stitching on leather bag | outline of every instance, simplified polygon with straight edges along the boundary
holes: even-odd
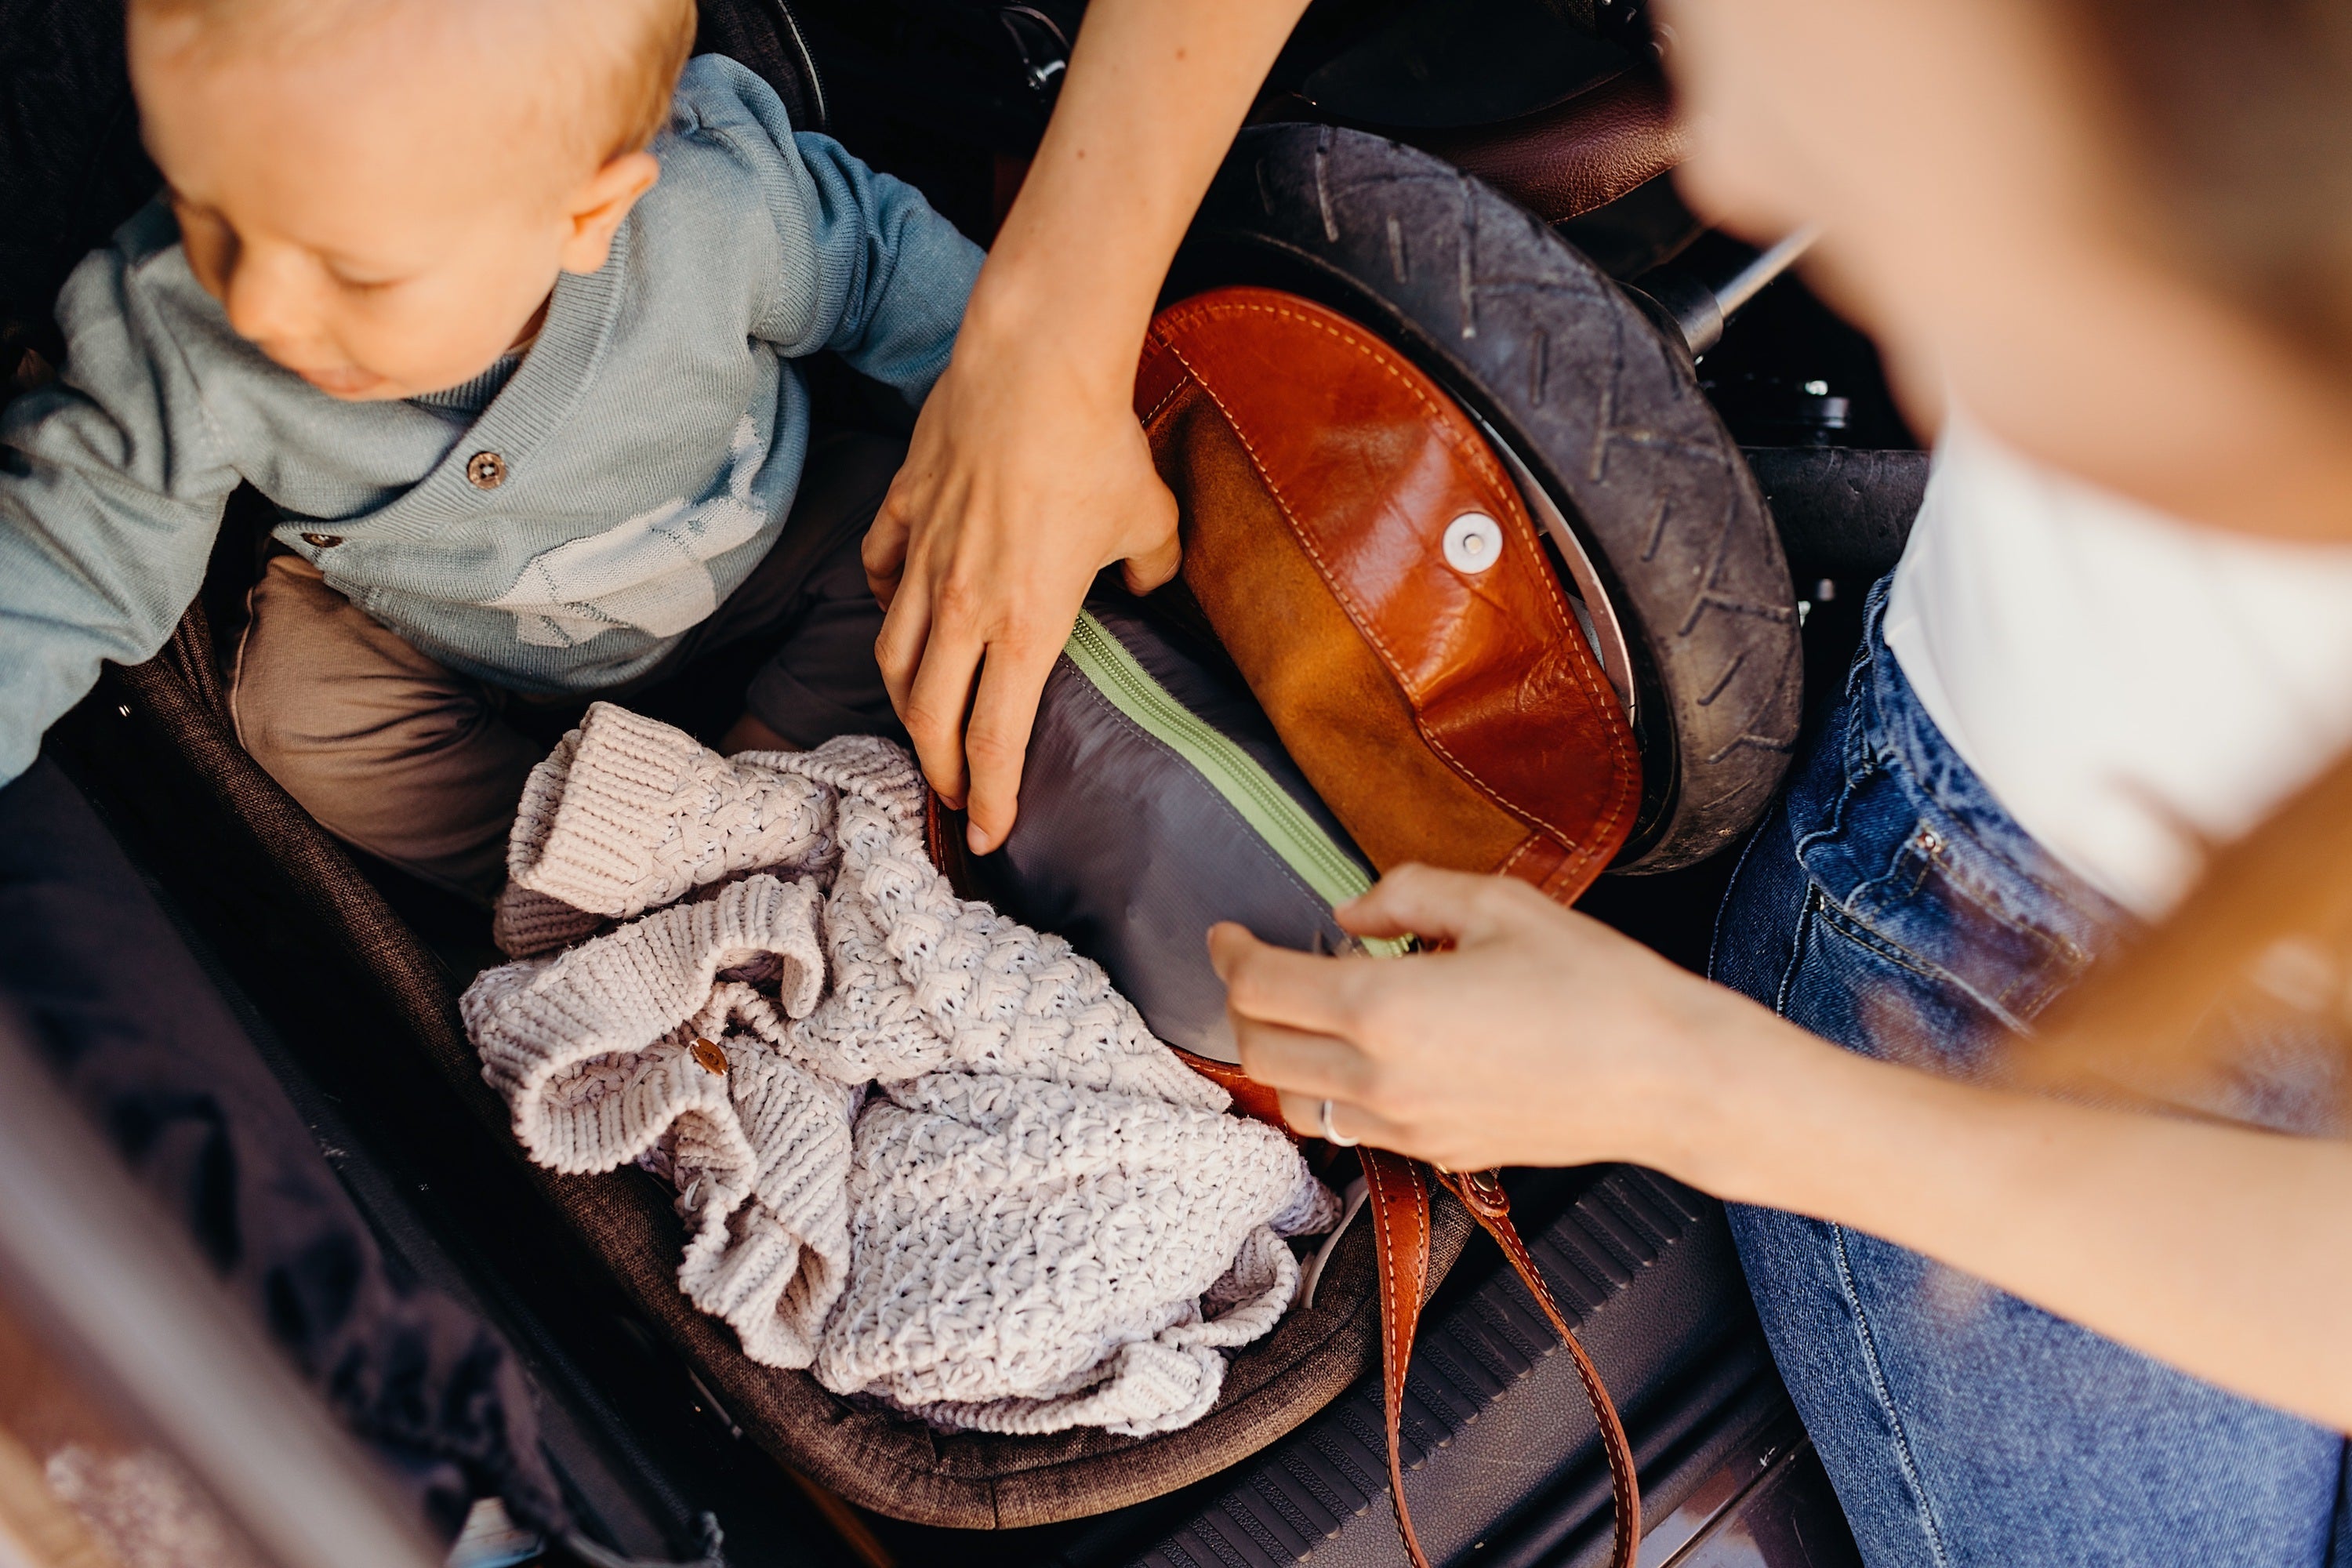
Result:
[[[1394,1221],[1387,1212],[1389,1182],[1384,1174],[1376,1173],[1371,1169],[1372,1162],[1365,1163],[1368,1184],[1379,1191],[1380,1202],[1374,1205],[1374,1215],[1389,1279],[1394,1282],[1399,1277],[1395,1268]],[[1400,1346],[1396,1320],[1399,1314],[1383,1302],[1382,1320],[1383,1336],[1391,1353],[1391,1365],[1395,1364]]]
[[[1370,625],[1346,594],[1326,557],[1308,534],[1255,445],[1217,390],[1193,367],[1180,347],[1169,346],[1217,408],[1280,509],[1297,541],[1307,554],[1362,637],[1377,650],[1402,694],[1399,660],[1376,626]],[[1420,738],[1461,776],[1506,814],[1541,828],[1579,853],[1583,852],[1577,838],[1557,825],[1530,811],[1512,805],[1423,726],[1419,710],[1407,698]],[[1292,311],[1270,306],[1238,305],[1202,309],[1198,314],[1256,312],[1296,321],[1321,331],[1360,354],[1361,349],[1330,330],[1327,324]],[[1373,363],[1392,378],[1400,381],[1426,409],[1432,406],[1418,389],[1399,376],[1392,367],[1374,358]],[[1602,826],[1615,818],[1615,806]]]
[[[1374,1200],[1370,1205],[1383,1253],[1383,1289],[1380,1290],[1384,1347],[1382,1372],[1384,1431],[1388,1471],[1398,1529],[1412,1561],[1418,1565],[1424,1562],[1403,1493],[1400,1427],[1409,1367],[1412,1337],[1399,1338],[1399,1319],[1404,1315],[1392,1291],[1399,1279],[1394,1242],[1394,1208],[1401,1194],[1393,1189],[1379,1155],[1369,1152],[1360,1163]],[[1420,1245],[1415,1249],[1415,1276],[1412,1287],[1412,1313],[1414,1329],[1426,1297],[1426,1268],[1432,1223],[1424,1216]],[[1408,1180],[1419,1184],[1421,1176],[1408,1168]]]
[[[1583,863],[1591,858],[1591,848],[1570,842],[1569,850],[1554,871],[1538,882],[1529,884],[1549,896],[1551,886],[1564,881],[1581,870]],[[1558,846],[1561,841],[1560,837],[1531,832],[1495,869],[1497,875],[1516,876],[1515,868],[1539,845]]]
[[[1326,560],[1309,538],[1269,468],[1224,402],[1171,338],[1161,342],[1217,406],[1277,502],[1298,542],[1314,561],[1363,636],[1377,648],[1401,687],[1397,656],[1348,599]],[[1298,322],[1326,335],[1376,367],[1407,391],[1444,428],[1444,411],[1397,367],[1322,321],[1290,309],[1265,303],[1222,303],[1199,306],[1192,313],[1198,316],[1262,313]],[[1571,863],[1597,858],[1597,842],[1580,840],[1557,825],[1530,811],[1513,806],[1423,728],[1415,709],[1415,727],[1428,745],[1505,812],[1540,826],[1571,848]],[[1625,776],[1629,739],[1605,724],[1624,784],[1596,827],[1595,840],[1605,838],[1636,789]],[[1448,443],[1494,491],[1505,491],[1507,483],[1489,453],[1448,433]],[[1614,706],[1614,692],[1599,690],[1590,671],[1572,658],[1570,661],[1588,699],[1597,705]],[[1557,584],[1546,574],[1538,574],[1538,586],[1553,608],[1573,631],[1573,617]],[[1518,513],[1507,506],[1502,510],[1517,518]]]
[[[1150,410],[1139,420],[1139,424],[1146,429],[1159,417],[1188,385],[1196,384],[1190,364],[1171,347],[1165,351],[1173,353],[1185,372]]]
[[[1570,847],[1571,863],[1596,860],[1600,847],[1638,791],[1628,775],[1630,739],[1605,723],[1620,784],[1591,839],[1581,839],[1538,814],[1508,802],[1423,726],[1420,710],[1408,700],[1423,742],[1506,814],[1538,826]],[[1222,396],[1173,341],[1162,340],[1192,381],[1215,405],[1276,502],[1301,547],[1306,550],[1362,636],[1379,651],[1392,678],[1402,687],[1397,656],[1349,598],[1325,558],[1307,533],[1259,451]],[[1444,426],[1444,416],[1424,392],[1389,363],[1323,321],[1283,307],[1255,303],[1221,303],[1198,307],[1191,313],[1201,317],[1256,312],[1289,320],[1316,330],[1371,363],[1402,386]],[[1448,442],[1494,490],[1502,490],[1502,477],[1489,454],[1463,445],[1449,433]],[[1556,582],[1538,573],[1538,584],[1551,605],[1574,632],[1573,617]],[[1588,699],[1599,706],[1605,701],[1588,669],[1572,658],[1569,660]],[[1604,699],[1608,705],[1616,701],[1612,689]]]
[[[1571,880],[1595,854],[1593,847],[1570,843],[1559,866],[1541,880],[1529,884],[1550,897],[1553,888]],[[1558,837],[1532,832],[1496,868],[1498,874],[1517,875],[1514,868],[1523,858],[1531,856],[1538,845],[1558,846],[1562,841]]]
[[[1523,858],[1528,855],[1537,839],[1533,835],[1525,839],[1507,855],[1496,868],[1498,874],[1508,875]]]
[[[1221,301],[1177,308],[1171,314],[1180,317],[1244,313],[1268,314],[1302,323],[1333,339],[1360,356],[1367,359],[1406,390],[1444,426],[1446,410],[1389,362],[1369,353],[1362,344],[1333,330],[1329,323],[1286,307],[1265,303]],[[1509,483],[1493,457],[1473,439],[1466,443],[1454,432],[1449,432],[1448,442],[1476,469],[1484,481],[1497,490],[1511,493]],[[1163,340],[1167,348],[1190,370],[1193,368],[1173,340]],[[1556,607],[1568,614],[1555,584],[1548,584]]]

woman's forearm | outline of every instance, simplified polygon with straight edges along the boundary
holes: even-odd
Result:
[[[1419,935],[1447,949],[1399,960],[1325,957],[1272,948],[1234,924],[1211,933],[1244,1068],[1280,1091],[1292,1127],[1311,1131],[1336,1104],[1349,1135],[1455,1168],[1623,1159],[1654,1166],[1720,1196],[1807,1215],[1885,1237],[2232,1390],[2341,1429],[2352,1429],[2352,1341],[2343,1331],[2352,1279],[2352,1144],[2102,1109],[1965,1084],[1852,1055],[1512,880],[1405,867],[1339,914],[1349,930],[1365,936]]]
[[[971,304],[966,332],[1032,331],[1048,319],[1079,374],[1108,378],[1108,391],[1125,401],[1137,352],[1165,270],[1200,200],[1280,48],[1305,6],[1305,0],[1094,0],[1087,14],[1055,111],[1021,193],[999,235]]]
[[[893,702],[933,786],[968,813],[967,840],[977,854],[996,848],[1016,821],[1022,773],[1041,691],[1097,572],[1119,563],[1131,592],[1148,593],[1173,576],[1181,558],[1175,500],[1157,475],[1131,405],[1136,363],[1151,310],[1177,244],[1305,0],[1094,0],[1082,27],[1058,104],[1025,183],[975,284],[948,369],[925,400],[904,463],[860,549],[869,583],[887,611],[876,655]]]
[[[1674,1173],[1726,1197],[1782,1208],[1866,1231],[1941,1260],[2161,1360],[2331,1426],[2352,1429],[2352,1342],[2344,1331],[2352,1293],[2352,1145],[2093,1107],[1963,1084],[1849,1055],[1775,1020],[1726,1058],[1726,1074],[1678,1110],[1660,1152]],[[2248,1301],[2261,1301],[2263,1332],[2248,1332]]]

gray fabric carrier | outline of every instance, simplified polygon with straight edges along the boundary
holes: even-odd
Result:
[[[667,1343],[752,1445],[855,1506],[919,1523],[961,1529],[1022,1528],[1120,1509],[1206,1479],[1273,1443],[1380,1366],[1381,1324],[1371,1227],[1349,1226],[1322,1269],[1314,1301],[1294,1309],[1266,1339],[1234,1352],[1218,1403],[1194,1426],[1140,1439],[1087,1428],[1035,1436],[944,1432],[830,1394],[804,1373],[782,1373],[746,1358],[730,1330],[698,1310],[677,1289],[677,1260],[687,1238],[666,1188],[641,1170],[561,1177],[517,1159],[470,1200],[550,1216],[586,1265],[608,1269],[647,1336]],[[272,973],[323,977],[302,993],[319,1026],[372,1042],[391,1082],[422,1066],[466,1107],[477,1136],[510,1150],[510,1120],[458,1025],[449,972],[338,846],[238,746],[226,723],[213,640],[200,605],[156,661],[111,673],[90,709],[113,745],[138,744],[141,764],[124,771],[170,796],[179,844],[207,869],[197,879],[174,879],[173,892],[210,910],[226,895]],[[1157,975],[1191,974],[1196,1020],[1215,1020],[1223,1004],[1199,934],[1213,915],[1235,913],[1237,900],[1220,890],[1195,918],[1154,911],[1163,945],[1136,942]],[[1112,845],[1140,827],[1145,813],[1109,784],[1051,763],[1042,772],[1071,794],[1065,805],[1030,798],[1034,820],[1097,812],[1097,837]],[[1183,868],[1238,888],[1237,855],[1163,838],[1160,880],[1181,887]],[[1325,901],[1306,900],[1291,886],[1291,928],[1260,915],[1248,920],[1272,940],[1337,942]],[[1475,1225],[1449,1194],[1436,1194],[1432,1284],[1454,1264]],[[1200,1041],[1165,1006],[1146,1016],[1166,1039]],[[1126,909],[1149,900],[1140,889],[1114,904],[1097,892],[1072,907]],[[1172,785],[1184,776],[1162,757],[1144,776]],[[1290,811],[1312,802],[1292,773]],[[1267,763],[1282,761],[1262,727],[1256,740]],[[1376,1448],[1364,1449],[1365,1478],[1379,1471]],[[134,721],[114,728],[118,703]]]
[[[1017,824],[1003,848],[971,864],[985,896],[1025,924],[1061,934],[1100,965],[1161,1039],[1197,1055],[1229,1062],[1238,1059],[1220,981],[1208,963],[1204,933],[1216,921],[1234,920],[1274,945],[1317,952],[1352,952],[1363,947],[1331,918],[1334,900],[1370,885],[1369,864],[1306,781],[1223,651],[1142,601],[1100,588],[1089,597],[1078,633],[1051,671],[1032,733]],[[1087,647],[1088,623],[1109,636],[1159,692],[1137,689],[1113,650]],[[1265,799],[1268,782],[1283,800]]]

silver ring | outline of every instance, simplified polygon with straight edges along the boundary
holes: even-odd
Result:
[[[1320,1132],[1324,1141],[1337,1147],[1355,1147],[1361,1142],[1358,1138],[1343,1136],[1336,1130],[1333,1121],[1333,1101],[1327,1098],[1320,1101],[1318,1117]]]

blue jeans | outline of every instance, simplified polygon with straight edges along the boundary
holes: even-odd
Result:
[[[1735,1207],[1732,1228],[1776,1360],[1872,1568],[1966,1564],[2321,1564],[2352,1558],[2351,1529],[2338,1528],[2344,1437],[2208,1385],[1918,1255],[1844,1227],[1767,1209]],[[2130,923],[2130,917],[2054,861],[2000,806],[1937,731],[1882,640],[1883,583],[1843,698],[1801,754],[1786,792],[1745,854],[1717,922],[1713,974],[1829,1040],[1864,1054],[1965,1076],[2007,1033],[2024,1026]],[[2182,1289],[2231,1292],[2236,1281],[2182,1278]]]

